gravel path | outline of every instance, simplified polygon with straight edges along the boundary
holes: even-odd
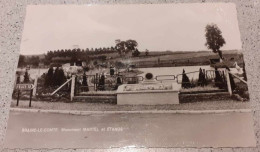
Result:
[[[215,110],[236,109],[250,109],[250,102],[243,102],[228,100],[224,101],[213,101],[205,102],[185,103],[177,105],[118,105],[114,104],[98,103],[91,103],[75,102],[71,103],[61,102],[56,102],[36,101],[32,101],[32,106],[31,108],[35,109],[56,110],[69,110],[90,111],[129,111],[150,110]],[[20,100],[18,108],[29,108],[29,101],[27,100]],[[16,100],[12,100],[11,107],[16,107]]]

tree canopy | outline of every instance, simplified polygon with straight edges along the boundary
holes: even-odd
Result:
[[[132,54],[134,50],[135,52],[136,47],[137,49],[138,44],[136,40],[131,40],[131,39],[124,41],[120,41],[122,40],[119,39],[115,40],[116,45],[115,47],[119,54],[132,52]]]
[[[225,44],[226,44],[225,39],[223,38],[221,30],[220,30],[216,24],[208,24],[205,29],[206,35],[205,33],[206,41],[205,46],[209,49],[211,49],[214,53],[218,53],[220,58],[223,59],[222,52],[221,50],[220,52],[220,48]]]

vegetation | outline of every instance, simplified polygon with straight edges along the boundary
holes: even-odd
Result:
[[[140,54],[139,50],[137,49],[135,49],[132,54],[133,57],[138,57]]]
[[[63,69],[58,67],[57,67],[54,72],[53,67],[49,68],[49,69],[46,75],[44,75],[44,83],[46,87],[55,86],[59,86],[63,84],[66,80],[66,79]]]
[[[221,76],[220,71],[219,72],[217,68],[215,68],[215,79],[214,77],[215,86],[219,88],[219,89],[223,89],[227,87],[226,86],[224,78]]]
[[[28,71],[26,70],[24,77],[24,83],[29,83],[30,82],[29,75]]]
[[[45,86],[51,86],[53,83],[53,74],[54,72],[53,67],[50,67],[48,71],[46,76],[45,77]]]
[[[38,66],[40,61],[39,56],[29,56],[27,57],[23,55],[21,55],[19,56],[18,67],[25,67],[27,65],[31,65],[35,67],[37,67]]]
[[[237,82],[236,84],[236,88],[234,89],[234,93],[239,95],[239,96],[243,98],[243,100],[249,100],[249,97],[248,88],[247,84],[244,83],[240,81],[241,82]]]
[[[145,52],[145,56],[148,56],[149,54],[149,50],[146,49]]]
[[[182,83],[181,87],[187,89],[187,88],[191,88],[191,83],[187,75],[186,74],[184,68],[183,70],[182,79]]]
[[[210,24],[208,25],[207,25],[205,30],[206,32],[205,37],[206,35],[206,41],[205,46],[207,46],[207,48],[212,50],[214,53],[218,53],[220,58],[221,59],[223,60],[224,59],[222,55],[222,51],[219,49],[226,43],[224,38],[222,37],[222,33],[221,31],[216,24]]]
[[[84,71],[83,77],[82,86],[84,87],[82,91],[86,92],[89,91],[87,79],[87,77]]]
[[[203,91],[210,91],[213,89],[207,90],[207,88],[214,88],[214,90],[220,90],[227,89],[226,86],[226,82],[224,76],[216,68],[215,71],[215,75],[209,74],[206,73],[205,70],[202,70],[201,67],[198,73],[198,79],[196,80],[190,80],[190,79],[185,72],[185,70],[183,70],[182,79],[182,90],[198,90],[195,88],[204,88]],[[192,75],[195,73],[191,73]]]
[[[198,86],[202,86],[202,87],[207,85],[206,75],[205,74],[200,67],[199,73]]]
[[[122,41],[119,39],[115,41],[116,45],[115,47],[117,51],[121,56],[123,53],[126,54],[130,52],[132,52],[137,48],[138,44],[135,40],[131,40],[130,38],[130,40]]]

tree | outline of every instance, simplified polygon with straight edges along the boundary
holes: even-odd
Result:
[[[24,83],[29,83],[30,82],[29,77],[28,71],[26,70],[24,77]]]
[[[26,62],[25,60],[25,56],[23,55],[21,55],[19,56],[18,67],[21,67],[25,66]]]
[[[51,86],[53,83],[52,78],[53,80],[53,67],[49,68],[49,69],[46,76],[45,77],[45,86]]]
[[[54,72],[52,80],[53,80],[53,85],[55,86],[59,86],[63,84],[66,80],[66,78],[64,72],[62,68],[57,67],[55,70],[55,72]]]
[[[89,91],[87,80],[87,77],[84,71],[83,77],[82,86],[84,87],[83,90],[84,91]]]
[[[120,39],[116,40],[115,41],[116,45],[115,48],[120,56],[121,55],[123,51],[124,53],[126,49],[126,42],[125,41],[121,41]]]
[[[40,61],[39,56],[33,56],[29,58],[29,63],[34,66],[37,67],[38,67]]]
[[[215,69],[215,77],[214,82],[215,80],[215,86],[219,88],[220,89],[224,89],[225,88],[225,84],[224,80],[220,74],[220,73],[217,68],[216,66]]]
[[[76,64],[74,63],[77,62],[78,58],[77,57],[77,53],[75,49],[74,49],[71,54],[71,62],[70,60],[71,64],[72,65]]]
[[[183,68],[182,81],[181,87],[186,89],[187,88],[191,88],[191,83],[187,75],[186,74],[184,69]]]
[[[122,85],[122,81],[120,77],[117,77],[116,80],[116,84],[114,90],[117,90],[120,85]]]
[[[106,61],[107,56],[103,55],[96,57],[103,62]]]
[[[219,49],[226,43],[224,38],[222,37],[222,33],[216,24],[208,24],[205,29],[206,35],[205,33],[206,41],[205,46],[209,49],[211,49],[214,53],[218,53],[219,56],[222,61],[224,59],[222,53],[223,52]]]
[[[145,55],[148,56],[149,54],[149,50],[147,48],[145,51]]]
[[[128,53],[128,51],[135,51],[138,45],[137,41],[135,40],[130,40],[132,39],[128,40],[125,42],[125,47],[127,48],[127,52],[125,53]]]
[[[20,82],[20,75],[18,75],[16,80],[16,84],[19,84]]]
[[[113,67],[110,67],[110,74],[111,76],[114,75],[115,71]]]
[[[65,74],[63,69],[62,68],[58,68],[58,80],[57,85],[62,85],[66,80]]]
[[[137,57],[141,54],[140,53],[138,49],[135,49],[135,50],[132,54],[133,57]]]
[[[114,49],[116,48],[112,47],[110,48],[111,52],[114,52],[116,50]]]
[[[199,77],[198,82],[198,86],[202,86],[202,87],[207,85],[207,83],[206,79],[205,74],[200,67],[199,72]]]
[[[104,91],[105,89],[105,78],[104,74],[102,74],[99,80],[98,87],[99,90]]]
[[[54,72],[52,80],[53,83],[51,83],[55,86],[59,85],[59,67],[57,67]]]

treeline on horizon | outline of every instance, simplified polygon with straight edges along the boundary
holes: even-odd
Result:
[[[109,47],[109,48],[81,49],[63,49],[59,50],[49,51],[45,54],[37,55],[29,55],[31,56],[25,55],[20,55],[19,61],[18,63],[18,67],[23,67],[27,65],[31,65],[36,67],[39,66],[39,63],[43,63],[45,66],[49,66],[53,61],[62,63],[69,62],[73,62],[79,59],[80,60],[84,61],[95,60],[99,60],[103,61],[107,59],[106,55],[111,53],[115,53],[122,54],[114,47]],[[206,50],[198,51],[173,51],[167,50],[165,51],[158,51],[150,52],[149,51],[149,56],[166,55],[172,54],[199,53],[207,52],[212,53],[209,51],[204,51]],[[235,53],[239,53],[238,50],[226,50],[222,52],[225,53],[231,53],[231,54]],[[148,52],[145,52],[145,54],[148,54]]]
[[[41,55],[31,55],[33,56],[20,55],[18,65],[18,67],[26,66],[27,64],[35,66],[38,66],[40,62],[44,64],[45,65],[50,65],[54,60],[58,60],[56,62],[59,60],[62,61],[62,60],[70,62],[74,62],[78,60],[89,60],[90,58],[95,59],[99,59],[103,60],[107,57],[103,54],[113,53],[117,52],[115,48],[113,47],[109,47],[111,48],[107,48],[83,49],[77,48],[79,49],[65,49],[49,51],[45,54]]]
[[[49,65],[53,63],[66,63],[70,62],[71,63],[80,60],[82,61],[99,60],[105,61],[107,59],[107,55],[111,53],[118,53],[120,57],[128,53],[132,53],[132,56],[135,57],[139,56],[140,54],[139,50],[137,48],[138,44],[135,40],[131,40],[131,39],[124,41],[120,41],[122,40],[118,39],[116,40],[115,41],[115,46],[99,48],[83,49],[79,48],[75,49],[68,49],[54,50],[48,51],[46,55],[45,53],[43,59],[38,56],[27,56],[20,55],[18,66],[19,67],[25,66],[29,64],[34,66],[38,66],[40,61],[41,62],[45,65]]]
[[[72,58],[72,60],[80,59],[81,60],[85,60],[90,58],[90,56],[94,56],[117,52],[117,50],[113,47],[109,47],[111,48],[104,48],[86,49],[79,49],[81,48],[75,49],[70,49],[60,50],[48,51],[46,55],[45,54],[45,59],[50,61],[52,58],[57,57],[65,57]]]

